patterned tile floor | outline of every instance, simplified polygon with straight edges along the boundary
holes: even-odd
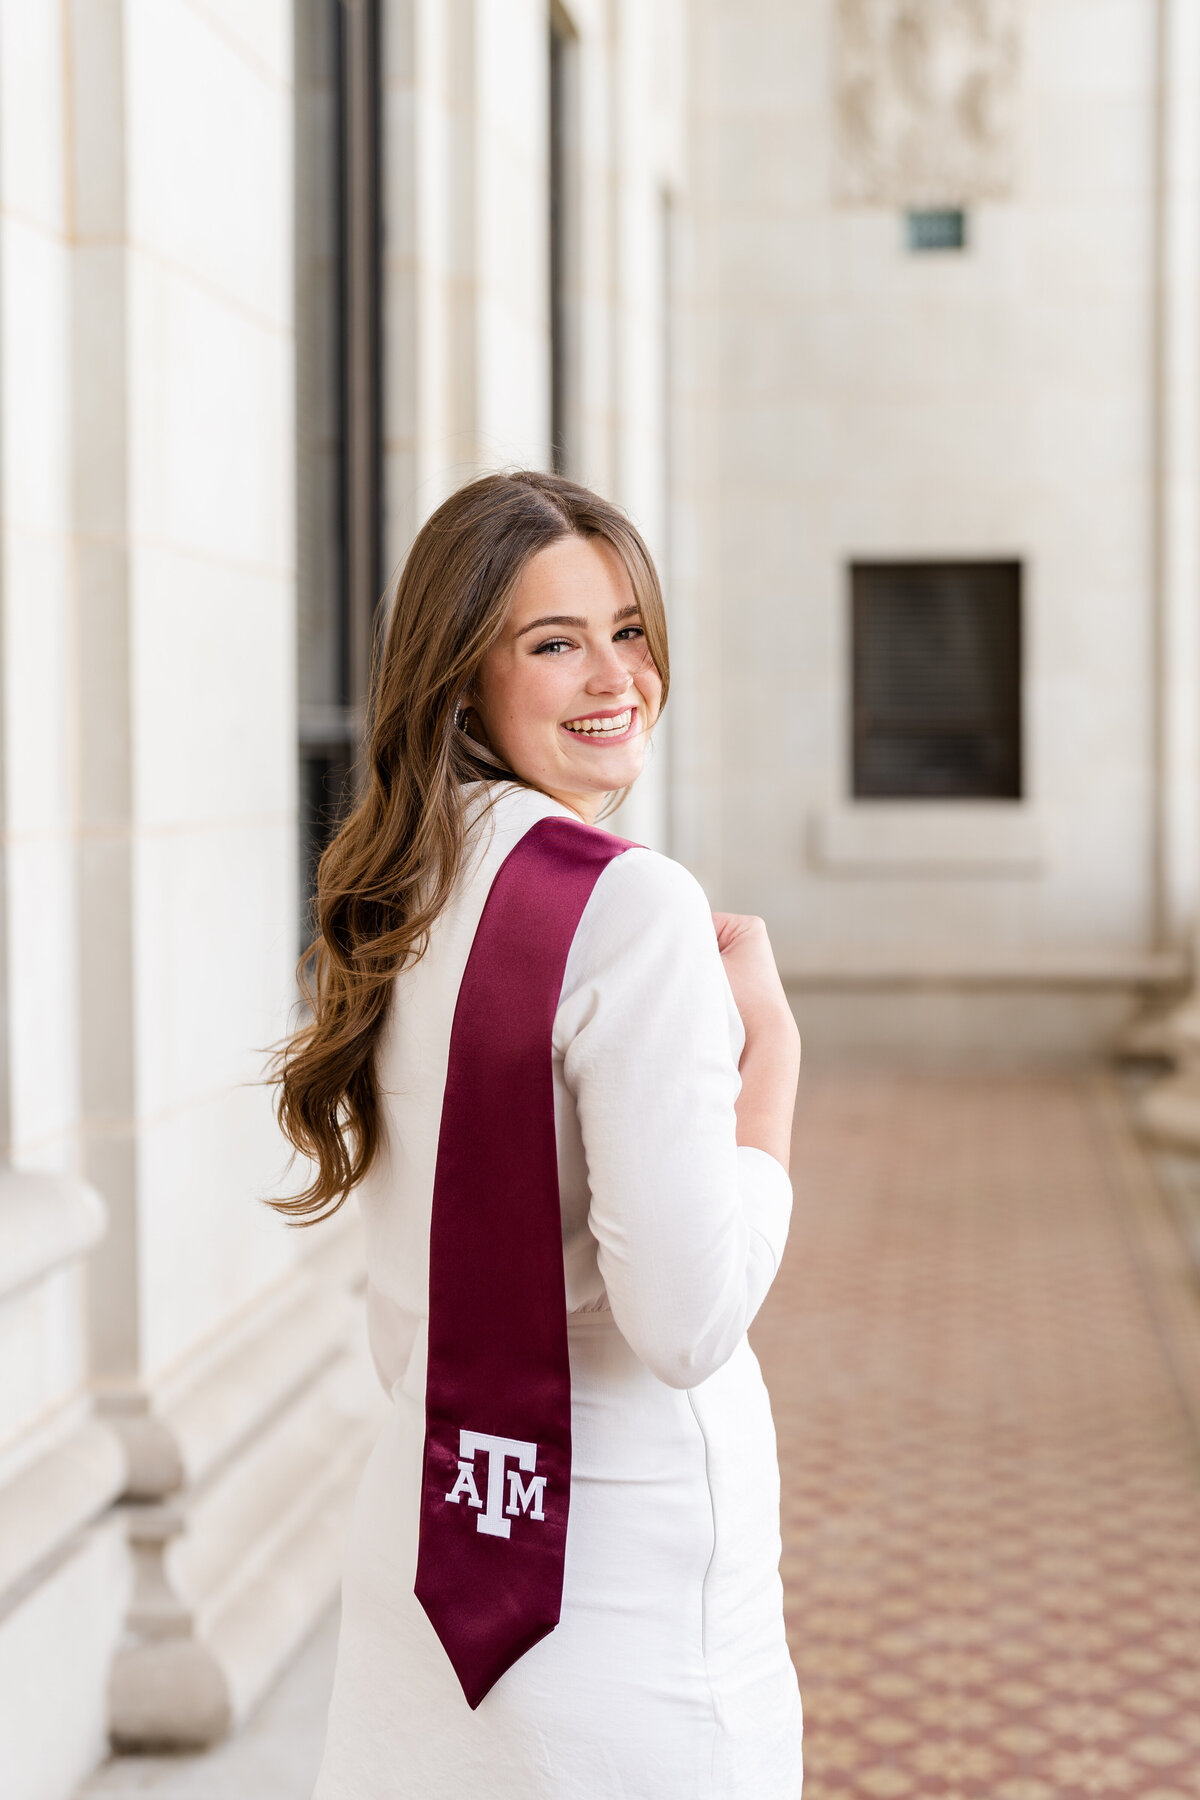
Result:
[[[806,1077],[797,1140],[797,1209],[788,1259],[753,1336],[773,1395],[783,1466],[785,1575],[789,1631],[807,1713],[805,1800],[1073,1800],[1086,1796],[1195,1800],[1200,1787],[1200,1294],[1174,1228],[1122,1121],[1121,1101],[1098,1077],[873,1074]]]

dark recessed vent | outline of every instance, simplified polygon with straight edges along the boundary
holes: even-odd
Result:
[[[942,563],[857,563],[852,565],[853,793],[856,798],[1020,798],[1022,790],[1021,703],[1021,568],[1018,562],[951,562]]]
[[[965,250],[967,242],[967,227],[966,214],[961,208],[910,210],[906,216],[906,238],[908,250],[915,253]]]

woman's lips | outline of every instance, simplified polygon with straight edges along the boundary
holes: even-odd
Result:
[[[639,726],[637,707],[631,707],[582,716],[569,722],[562,722],[559,726],[575,740],[593,745],[605,745],[627,741]]]

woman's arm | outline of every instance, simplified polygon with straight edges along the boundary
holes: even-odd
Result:
[[[696,881],[679,866],[644,850],[630,850],[606,868],[585,911],[569,958],[556,1028],[567,1084],[575,1098],[588,1165],[591,1228],[597,1242],[599,1267],[618,1326],[635,1351],[661,1379],[679,1388],[696,1386],[719,1368],[739,1345],[774,1277],[786,1237],[792,1194],[785,1170],[766,1145],[779,1134],[746,1127],[759,1142],[738,1145],[739,1078],[730,1045],[727,983],[707,902]],[[751,1092],[756,1112],[768,1084]]]

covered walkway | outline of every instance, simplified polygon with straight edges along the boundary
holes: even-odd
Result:
[[[1096,1077],[854,1074],[806,1075],[798,1131],[798,1208],[788,1260],[754,1335],[774,1397],[784,1475],[785,1576],[791,1637],[808,1719],[806,1800],[1082,1800],[1183,1800],[1200,1795],[1200,1295],[1176,1230],[1127,1130],[1118,1097]],[[307,1800],[333,1643],[326,1631],[241,1740],[209,1758],[114,1764],[88,1790],[112,1800],[152,1793],[170,1800]]]
[[[784,1471],[785,1578],[791,1641],[807,1706],[806,1800],[1067,1800],[1096,1795],[1175,1800],[1200,1793],[1200,1295],[1178,1234],[1125,1126],[1119,1098],[1096,1078],[844,1075],[807,1078],[798,1130],[798,1211],[789,1258],[755,1335],[774,1400]]]

